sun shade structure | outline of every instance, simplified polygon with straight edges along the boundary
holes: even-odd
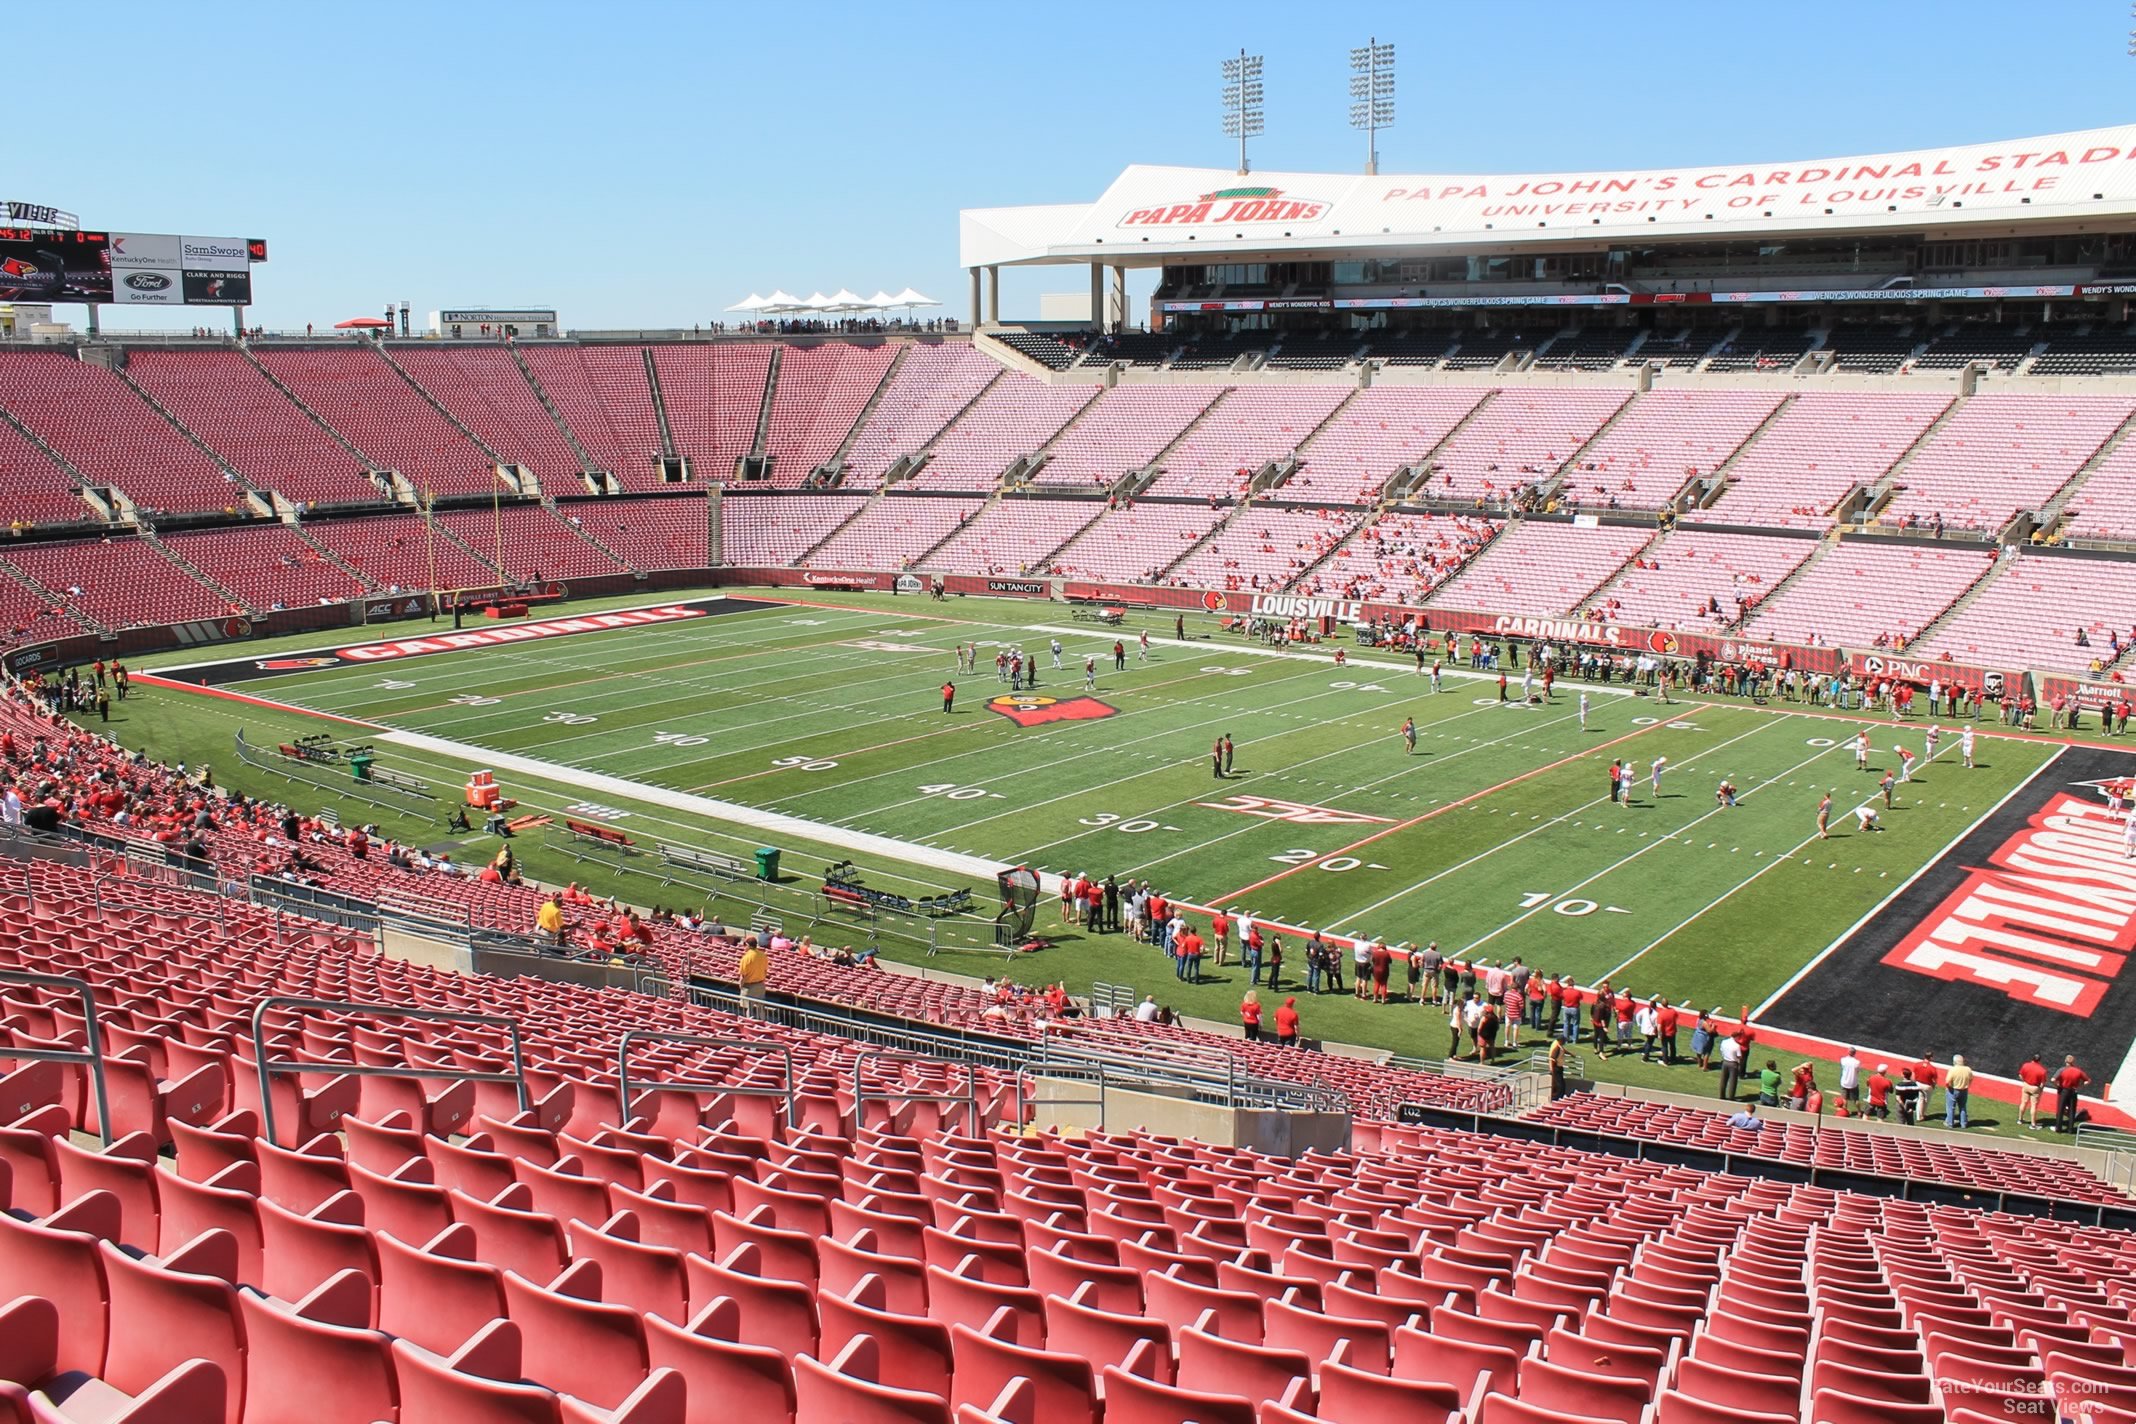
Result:
[[[750,313],[762,311],[767,304],[767,299],[752,292],[747,298],[725,309],[730,312],[741,312]]]

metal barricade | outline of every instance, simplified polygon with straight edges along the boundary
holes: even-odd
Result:
[[[79,978],[16,970],[0,970],[0,982],[68,991],[80,996],[86,1025],[86,1047],[84,1051],[32,1048],[0,1044],[0,1058],[83,1065],[89,1068],[99,1124],[99,1134],[106,1148],[112,1143],[111,1120],[100,1029],[93,986]]]
[[[683,1080],[639,1080],[639,1088],[712,1093],[731,1096],[781,1098],[785,1103],[788,1126],[799,1126],[799,1113],[792,1050],[785,1045],[761,1040],[693,1035],[653,1030],[628,1030],[621,1036],[618,1049],[618,1103],[623,1122],[629,1121],[633,1104],[628,1059],[633,1042],[659,1042],[699,1047],[736,1049],[768,1058],[776,1056],[783,1066],[783,1087],[752,1087]]]
[[[853,1121],[856,1134],[863,1128],[865,1105],[870,1101],[893,1103],[931,1102],[941,1104],[963,1104],[968,1112],[964,1130],[975,1133],[982,1130],[977,1067],[971,1064],[945,1064],[939,1059],[887,1050],[867,1049],[856,1055],[853,1065],[854,1100]],[[868,1063],[921,1062],[938,1067],[962,1067],[965,1077],[966,1088],[961,1094],[876,1092],[868,1090],[863,1079],[863,1069]]]
[[[261,1000],[252,1014],[252,1044],[259,1080],[263,1137],[270,1142],[277,1141],[271,1080],[274,1073],[324,1072],[336,1075],[389,1077],[426,1080],[509,1083],[515,1087],[520,1111],[526,1111],[532,1104],[525,1079],[524,1047],[518,1021],[509,1017],[457,1011],[414,1008],[398,1005],[276,996]],[[448,1069],[271,1059],[266,1048],[264,1023],[267,1012],[276,1008],[307,1012],[331,1012],[430,1021],[486,1024],[505,1028],[510,1034],[513,1069],[509,1074]]]

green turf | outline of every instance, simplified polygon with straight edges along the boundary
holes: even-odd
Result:
[[[2036,769],[2051,751],[2044,741],[1985,738],[1977,771],[1956,767],[1956,737],[1901,796],[1884,835],[1856,835],[1844,811],[1873,792],[1843,744],[1854,723],[1723,702],[1669,707],[1593,687],[1588,730],[1578,727],[1576,683],[1540,709],[1499,705],[1494,682],[1450,675],[1440,695],[1394,659],[1261,656],[1207,619],[1190,619],[1191,647],[1168,646],[1172,614],[1130,618],[1128,670],[1111,669],[1112,631],[1073,623],[1062,605],[799,594],[794,605],[640,629],[262,678],[243,691],[380,724],[554,764],[548,776],[501,775],[512,795],[550,812],[588,799],[625,814],[620,830],[746,852],[763,834],[633,797],[586,793],[573,777],[596,772],[1005,863],[1150,879],[1167,894],[1298,924],[1441,944],[1449,953],[1509,960],[1729,1009],[1758,1003]],[[160,692],[120,709],[113,733],[168,760],[212,761],[224,782],[307,806],[321,797],[233,765],[231,732],[267,743],[329,724],[230,702]],[[1199,987],[1178,985],[1151,950],[1072,934],[1016,972],[1085,988],[1095,979],[1157,990],[1189,1013],[1231,1019],[1244,978],[1235,967]],[[1097,694],[1117,715],[1025,729],[983,707],[997,693],[988,643],[1015,642],[1046,660],[1047,629],[1059,629],[1070,671],[1040,671],[1041,694],[1081,696],[1083,654],[1103,652]],[[1328,995],[1309,1006],[1308,1032],[1410,1052],[1443,1052],[1443,1027],[1424,1010],[1377,1008]],[[674,903],[685,892],[590,869],[532,841],[522,851],[536,875],[596,883],[638,903]],[[1658,802],[1643,779],[1634,806],[1611,805],[1601,771],[1613,755],[1669,759]],[[972,882],[948,870],[857,855],[871,879],[915,893]],[[469,760],[385,745],[381,764],[453,783]],[[986,669],[962,676],[956,714],[944,716],[937,691],[960,640],[982,643]],[[818,839],[782,839],[797,890],[841,851]],[[343,808],[409,839],[437,841],[435,818]],[[1208,746],[1227,731],[1238,745],[1235,775],[1213,778]],[[1837,788],[1834,838],[1815,841],[1813,809],[1825,789]],[[1920,750],[1922,728],[1877,726],[1877,768],[1899,738]],[[1236,796],[1296,805],[1288,820],[1240,813]],[[1713,790],[1726,775],[1745,793],[1736,808],[1717,808]],[[984,973],[996,960],[949,954],[937,966]],[[1406,715],[1418,721],[1417,755],[1407,756],[1395,732]],[[1140,627],[1160,639],[1148,664],[1133,660]]]

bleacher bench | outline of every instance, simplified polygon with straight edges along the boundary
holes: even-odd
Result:
[[[660,859],[667,870],[710,874],[727,879],[741,880],[753,878],[753,871],[737,857],[720,852],[662,843],[659,847]],[[663,883],[673,884],[675,879],[673,873],[663,876]]]

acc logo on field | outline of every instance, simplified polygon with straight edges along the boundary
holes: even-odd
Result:
[[[1679,644],[1675,634],[1663,631],[1654,631],[1647,636],[1647,644],[1650,651],[1664,655],[1672,655],[1678,652]]]
[[[986,704],[988,710],[1003,716],[1022,727],[1031,727],[1071,721],[1101,720],[1115,715],[1118,709],[1095,698],[1080,696],[1065,699],[1033,694],[997,695]]]
[[[288,658],[257,660],[255,665],[258,670],[273,671],[335,666],[339,664],[340,659],[333,657],[294,657]]]
[[[1201,599],[1202,605],[1207,611],[1216,612],[1226,611],[1229,607],[1227,598],[1223,593],[1211,591],[1203,594]]]

